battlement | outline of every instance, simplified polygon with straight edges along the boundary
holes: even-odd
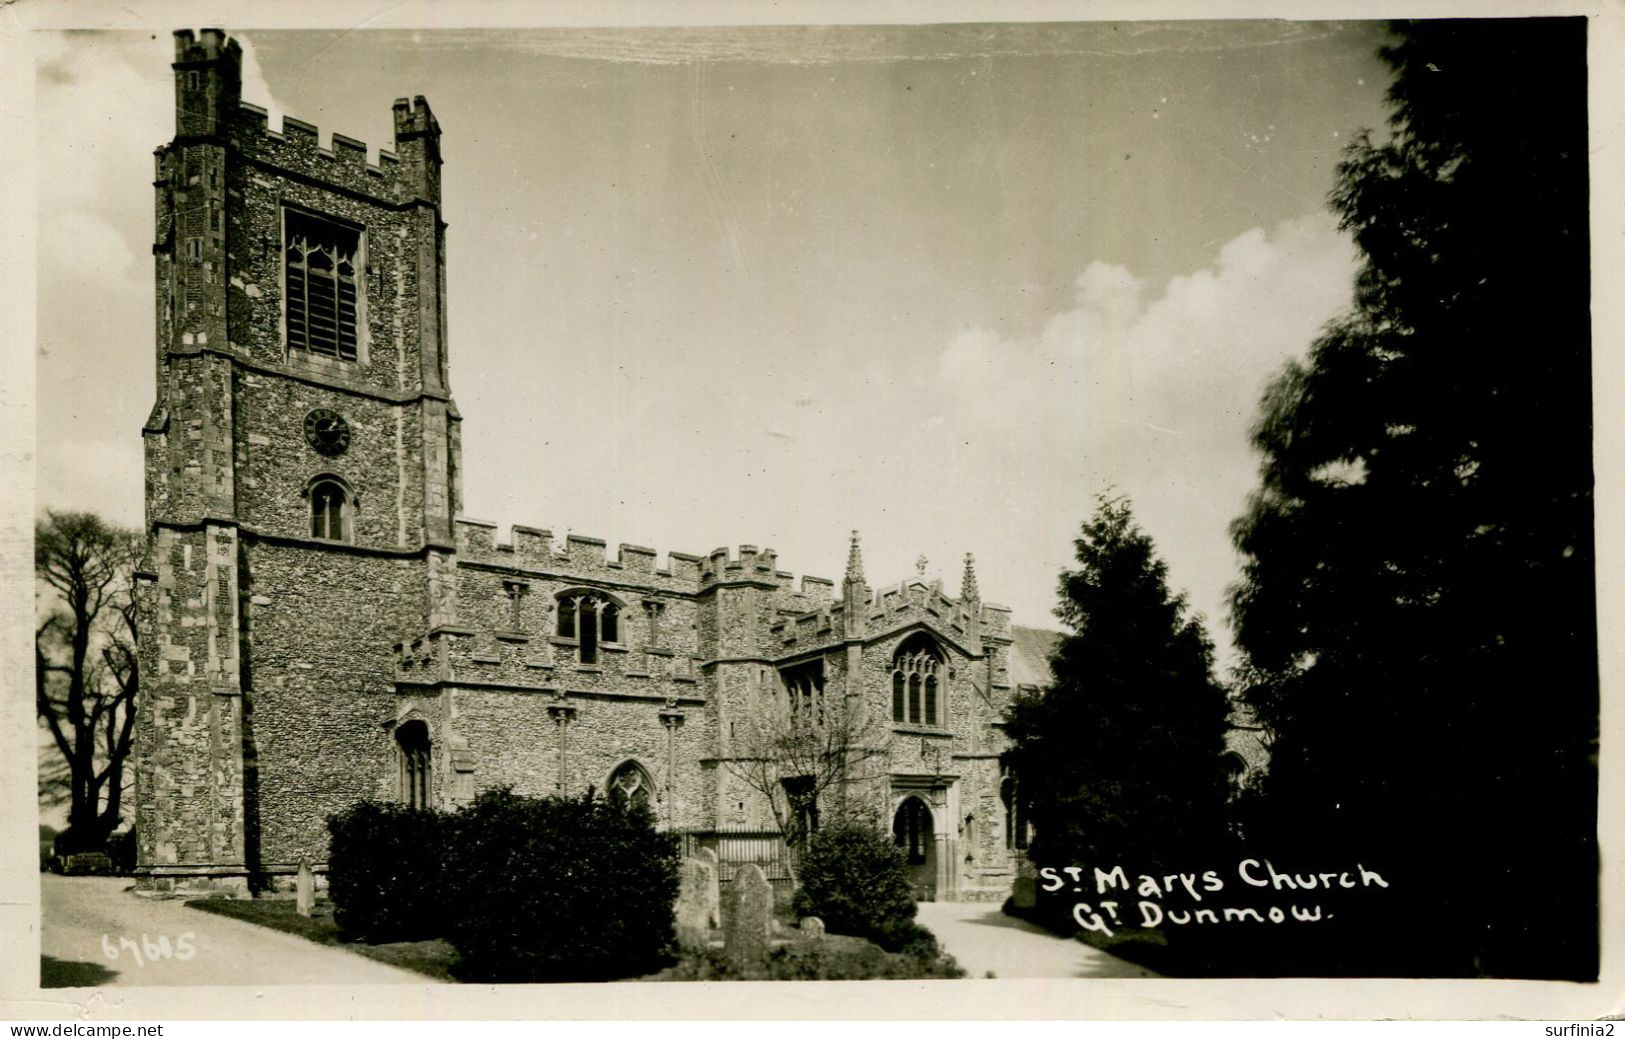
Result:
[[[870,599],[871,617],[879,619],[895,611],[916,607],[944,616],[956,611],[959,604],[943,595],[940,580],[934,579],[928,583],[915,580],[906,580],[896,585],[876,590]]]
[[[176,75],[181,103],[177,111],[177,134],[222,135],[248,156],[288,170],[395,203],[414,197],[439,200],[440,127],[424,97],[396,99],[393,106],[394,151],[380,147],[376,163],[367,162],[368,146],[364,141],[334,131],[327,147],[321,146],[319,126],[285,114],[280,129],[270,129],[267,109],[241,99],[241,46],[219,29],[203,29],[200,35],[186,29],[175,32]]]
[[[561,546],[551,530],[514,524],[511,529],[511,539],[505,542],[497,540],[497,523],[466,517],[456,517],[453,522],[455,543],[460,560],[543,570],[563,569],[590,573],[597,570],[620,571],[626,576],[668,577],[691,586],[699,580],[701,557],[669,551],[667,568],[657,568],[657,550],[643,546],[620,543],[613,558],[609,557],[606,540],[582,534],[567,533]]]
[[[189,29],[179,30],[174,33],[175,53],[175,63],[185,63],[213,61],[225,57],[240,69],[241,53],[240,45],[219,28],[206,28],[196,35]]]
[[[368,163],[369,145],[365,142],[334,131],[331,135],[331,147],[320,146],[320,129],[318,125],[284,114],[280,131],[270,130],[267,109],[240,99],[234,122],[238,143],[261,157],[297,163],[307,163],[312,160],[326,160],[332,165],[328,175],[363,174],[371,176],[370,188],[375,194],[382,187],[393,189],[395,173],[401,168],[401,160],[394,151],[379,148],[377,164]]]
[[[912,579],[876,591],[860,602],[868,637],[882,637],[922,622],[973,648],[987,641],[995,644],[1011,642],[1009,608],[962,598],[956,600],[943,594],[940,580],[925,581]],[[826,599],[804,610],[781,618],[768,628],[783,652],[801,651],[825,645],[849,631],[845,603],[831,603]]]
[[[410,137],[427,135],[437,139],[441,131],[426,99],[419,95],[411,99],[397,98],[392,106],[396,141]]]
[[[784,645],[807,644],[829,640],[836,632],[835,618],[839,615],[839,607],[826,607],[779,622],[770,626],[770,632],[781,639]]]
[[[566,534],[561,543],[551,530],[514,524],[509,541],[499,541],[498,524],[462,515],[453,520],[454,543],[460,562],[547,571],[561,571],[588,579],[597,576],[619,580],[651,579],[673,590],[693,592],[744,581],[773,586],[773,604],[778,610],[797,613],[829,607],[833,597],[834,581],[814,576],[798,576],[778,568],[775,550],[742,544],[736,552],[721,547],[704,556],[668,551],[665,568],[659,567],[657,549],[623,542],[610,554],[607,540],[579,533]]]
[[[793,572],[778,569],[776,550],[745,544],[739,546],[736,554],[726,547],[716,548],[701,561],[700,582],[702,587],[738,581],[753,581],[771,584],[792,600],[809,599],[813,603],[824,603],[832,597],[834,584],[831,580],[813,576],[803,576],[797,589],[796,576]],[[785,607],[812,605],[786,600]]]

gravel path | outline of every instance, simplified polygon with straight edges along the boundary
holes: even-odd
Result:
[[[141,898],[128,891],[133,882],[127,878],[64,877],[41,873],[42,922],[41,941],[41,987],[88,986],[259,985],[306,984],[433,984],[433,979],[288,934],[187,908],[180,901]]]
[[[1033,924],[1004,915],[998,905],[986,903],[931,902],[918,904],[918,921],[935,934],[947,952],[955,958],[971,978],[984,978],[991,972],[994,978],[1124,978],[1157,977],[1152,972],[1072,939],[1061,938]]]

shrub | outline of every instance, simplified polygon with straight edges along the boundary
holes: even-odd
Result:
[[[486,791],[452,819],[447,861],[448,938],[461,954],[460,975],[472,981],[602,980],[646,974],[664,963],[674,943],[673,904],[678,893],[679,872],[675,837],[658,832],[650,810],[617,797],[524,797],[505,790]]]
[[[398,804],[364,801],[329,817],[330,848],[328,864],[329,895],[335,907],[335,921],[346,939],[379,943],[440,937],[443,932],[441,872],[445,823],[439,813]]]
[[[841,823],[813,834],[801,862],[801,885],[792,903],[797,916],[819,916],[830,931],[870,939],[889,951],[898,951],[917,939],[920,929],[913,922],[916,910],[903,851],[895,845],[892,835],[877,828],[856,823]]]

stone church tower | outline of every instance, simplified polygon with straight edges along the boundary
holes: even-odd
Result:
[[[331,149],[318,148],[316,127],[288,118],[280,134],[269,132],[264,111],[240,102],[240,49],[217,30],[176,33],[174,140],[156,151],[157,399],[144,433],[150,554],[137,767],[139,856],[153,879],[241,881],[249,872],[326,856],[321,834],[293,825],[277,805],[312,799],[335,810],[389,766],[357,754],[356,732],[377,729],[381,694],[392,692],[396,644],[430,625],[435,579],[450,565],[452,516],[459,510],[459,417],[447,385],[439,128],[424,99],[394,105],[395,149],[368,166],[365,144],[334,134]]]
[[[753,860],[788,883],[780,823],[788,799],[809,822],[844,805],[853,783],[820,804],[811,784],[750,739],[773,726],[822,725],[849,706],[879,758],[860,795],[905,850],[921,897],[1003,899],[1027,844],[1001,760],[1003,710],[1018,687],[1048,681],[1042,647],[1027,653],[1006,609],[982,599],[968,559],[957,599],[924,573],[880,589],[868,584],[855,531],[842,584],[780,570],[773,550],[747,545],[696,555],[641,547],[522,526],[500,541],[493,524],[461,516],[460,420],[448,384],[439,125],[422,97],[394,102],[394,147],[369,166],[366,145],[337,133],[321,148],[316,127],[290,117],[272,132],[264,110],[240,100],[240,48],[218,30],[176,33],[176,136],[156,152],[157,401],[144,428],[148,557],[140,591],[142,676],[134,749],[139,886],[147,890],[271,887],[305,859],[325,867],[327,816],[367,797],[448,810],[497,785],[531,796],[613,789],[648,806],[660,825],[719,855],[724,873]],[[749,763],[771,760],[776,772],[753,785]]]

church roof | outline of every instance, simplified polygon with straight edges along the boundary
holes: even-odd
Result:
[[[1061,633],[1053,631],[1011,624],[1011,636],[1014,642],[1011,646],[1008,672],[1011,685],[1018,687],[1024,685],[1047,686],[1053,683],[1053,674],[1048,660],[1060,641]]]

